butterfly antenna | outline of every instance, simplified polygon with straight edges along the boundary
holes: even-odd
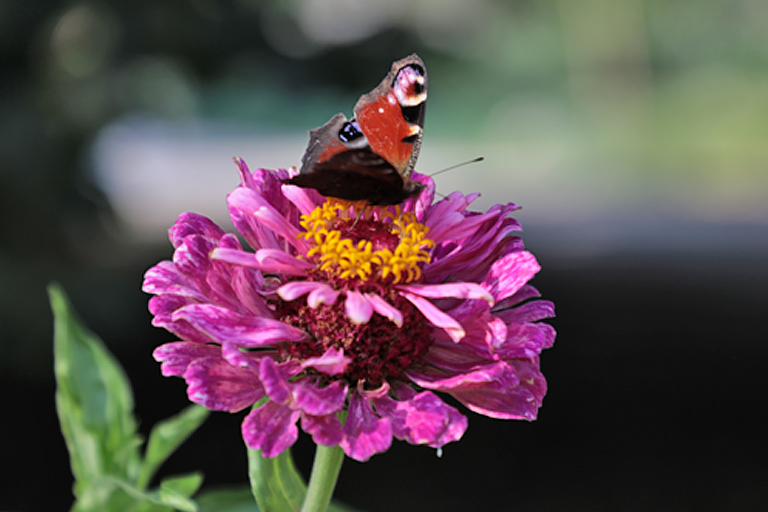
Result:
[[[483,161],[484,157],[481,156],[470,160],[453,165],[438,171],[429,175],[430,178],[435,176],[454,169],[462,166]]]

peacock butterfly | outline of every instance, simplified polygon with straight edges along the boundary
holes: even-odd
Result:
[[[417,194],[423,189],[422,185],[410,179],[421,146],[427,93],[427,76],[424,64],[415,53],[393,63],[390,72],[376,88],[360,97],[354,108],[354,118],[349,121],[343,113],[336,114],[324,125],[309,132],[310,137],[299,174],[284,181],[295,186],[316,189],[321,195],[353,201],[364,201],[371,205],[391,205],[400,203]]]

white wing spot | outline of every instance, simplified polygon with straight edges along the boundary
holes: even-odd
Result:
[[[382,114],[386,111],[384,109],[380,107],[378,110],[379,113]]]

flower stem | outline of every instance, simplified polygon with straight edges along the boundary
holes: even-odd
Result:
[[[325,512],[330,502],[338,477],[344,457],[344,451],[338,446],[329,446],[317,445],[316,453],[305,499],[302,507],[301,512]]]

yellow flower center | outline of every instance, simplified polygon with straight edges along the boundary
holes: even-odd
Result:
[[[410,212],[401,212],[400,207],[396,205],[394,212],[389,209],[381,209],[376,216],[370,206],[336,199],[330,199],[307,215],[303,215],[300,222],[305,231],[299,235],[309,241],[311,246],[307,256],[316,260],[320,270],[343,279],[356,279],[366,282],[372,279],[383,281],[391,277],[394,284],[411,282],[421,277],[421,265],[431,262],[428,250],[435,243],[426,237],[429,228],[416,220],[416,216]],[[365,219],[365,211],[372,213]]]

